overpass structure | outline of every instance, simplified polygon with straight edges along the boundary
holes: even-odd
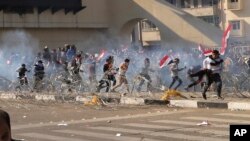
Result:
[[[7,6],[2,3],[5,1],[17,1],[15,0],[1,0],[0,5],[0,34],[3,34],[8,31],[12,31],[18,28],[24,30],[38,40],[41,46],[46,45],[53,47],[57,47],[67,43],[77,44],[75,46],[87,47],[91,44],[93,46],[100,46],[109,38],[115,38],[120,37],[129,41],[132,30],[137,22],[143,19],[147,19],[151,21],[160,29],[162,41],[165,42],[173,42],[181,40],[192,43],[200,43],[209,46],[220,46],[222,31],[218,28],[203,21],[175,7],[163,0],[79,0],[73,0],[76,5],[71,3],[71,5],[67,4],[66,0],[64,4],[61,2],[55,2],[57,0],[49,0],[56,3],[49,3],[44,7],[37,5],[30,5],[33,11],[21,13],[25,6],[20,3],[17,7],[12,5]],[[10,8],[15,9],[11,11],[5,10]],[[20,1],[33,1],[31,0],[17,0]],[[40,0],[40,2],[46,2],[46,0]]]

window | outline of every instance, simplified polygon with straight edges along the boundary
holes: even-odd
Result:
[[[212,24],[216,26],[219,26],[219,22],[220,20],[218,16],[201,16],[203,17],[198,17],[208,23]]]
[[[176,5],[176,0],[165,0],[168,2],[174,5]]]
[[[157,30],[156,24],[155,26],[151,21],[145,20],[144,20],[141,22],[142,30],[145,31],[150,31]]]
[[[218,0],[202,0],[202,7],[213,6],[218,4]]]
[[[240,22],[241,21],[231,21],[233,31],[234,30],[240,30],[241,29]]]
[[[231,3],[236,2],[238,2],[238,0],[231,0]]]

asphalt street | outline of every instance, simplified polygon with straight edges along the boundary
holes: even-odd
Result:
[[[68,103],[59,103],[21,101],[19,100],[11,101],[1,100],[0,107],[10,113],[11,117],[12,130],[14,138],[21,139],[28,141],[110,141],[182,141],[186,140],[195,141],[225,141],[229,140],[229,124],[250,124],[250,111],[236,111],[212,109],[186,109],[163,106],[126,106],[110,105],[105,107],[95,106],[83,106],[82,104]],[[208,125],[196,125],[203,122],[204,123],[208,123]]]

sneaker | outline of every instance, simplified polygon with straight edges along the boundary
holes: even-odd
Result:
[[[183,89],[188,92],[188,89],[190,88],[186,87]]]
[[[123,97],[127,95],[127,93],[122,93],[121,96]]]
[[[224,100],[224,98],[220,96],[218,96],[218,99],[223,100]]]
[[[110,92],[117,92],[113,89],[111,89]]]
[[[202,93],[203,99],[206,100],[207,100],[206,94],[204,93]]]

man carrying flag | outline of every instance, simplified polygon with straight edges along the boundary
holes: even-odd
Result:
[[[182,84],[182,80],[179,78],[178,73],[178,72],[183,70],[186,69],[186,65],[184,68],[179,68],[178,65],[180,61],[179,58],[175,58],[173,62],[174,63],[169,64],[171,65],[170,68],[171,73],[172,81],[169,87],[170,90],[177,80],[179,82],[178,84],[174,89],[174,90],[178,90],[176,89]]]
[[[184,68],[179,68],[178,65],[180,61],[180,59],[178,58],[173,59],[173,60],[168,57],[170,56],[166,55],[160,60],[159,66],[160,64],[160,68],[162,68],[166,65],[164,64],[170,65],[170,69],[172,80],[171,84],[170,84],[169,88],[170,90],[177,80],[179,82],[178,84],[174,89],[174,90],[178,90],[176,89],[182,84],[182,80],[179,78],[178,73],[178,72],[183,70],[186,69],[186,65]]]

